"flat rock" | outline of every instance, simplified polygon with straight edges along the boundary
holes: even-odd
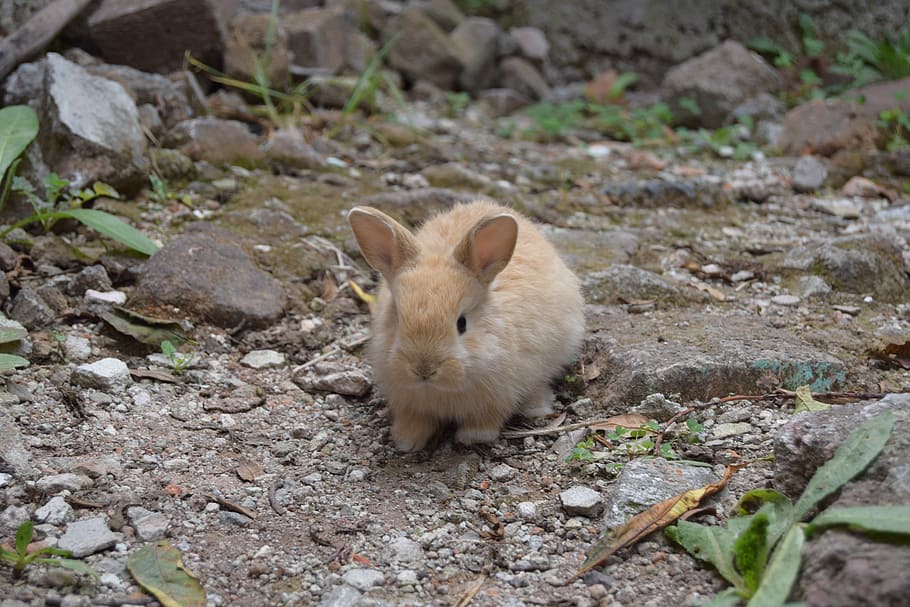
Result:
[[[562,508],[568,514],[572,516],[583,516],[588,518],[592,518],[598,516],[602,512],[604,507],[603,498],[600,493],[588,487],[582,486],[574,486],[560,492],[559,497]]]
[[[891,394],[878,401],[870,401],[837,407],[822,411],[796,414],[775,436],[774,487],[793,498],[799,495],[819,466],[828,460],[850,432],[867,420],[888,410],[895,416],[895,427],[882,452],[861,475],[843,487],[830,507],[910,504],[910,408],[910,394]],[[813,607],[845,607],[855,605],[903,605],[910,594],[910,581],[904,573],[910,565],[910,546],[878,541],[858,534],[832,529],[807,544],[803,554],[803,565],[795,596]]]
[[[270,138],[262,148],[266,159],[270,164],[293,169],[326,170],[328,166],[324,157],[306,142],[299,130],[295,129],[280,129],[272,134]]]
[[[656,300],[663,304],[679,304],[690,300],[688,294],[659,275],[630,265],[616,264],[603,271],[585,273],[582,283],[587,302],[611,304],[647,300]],[[692,299],[699,298],[693,289]]]
[[[613,529],[624,523],[630,518],[651,506],[687,490],[697,488],[717,481],[719,477],[712,468],[668,461],[662,458],[647,459],[643,458],[636,458],[625,464],[610,493],[603,521],[604,528]]]
[[[32,470],[29,451],[25,447],[25,443],[16,423],[2,411],[0,411],[0,467],[7,470],[11,469],[21,476],[28,476]]]
[[[810,204],[813,208],[830,215],[847,219],[856,219],[860,217],[861,207],[853,198],[814,198]]]
[[[390,542],[389,547],[392,561],[413,564],[422,564],[425,560],[423,549],[419,543],[405,537],[397,537]]]
[[[62,473],[42,477],[36,483],[36,487],[41,491],[45,493],[57,493],[63,491],[75,492],[92,487],[94,484],[90,478],[84,475],[72,473]]]
[[[376,569],[364,568],[356,568],[346,571],[342,576],[342,580],[347,584],[363,592],[368,591],[373,588],[384,584],[384,576],[382,572]]]
[[[765,391],[763,386],[772,385],[793,389],[808,384],[814,392],[842,389],[846,380],[846,367],[840,360],[811,346],[796,335],[770,326],[760,319],[742,314],[726,314],[722,317],[685,310],[667,311],[645,323],[617,318],[608,310],[593,309],[588,319],[589,330],[588,349],[594,359],[585,365],[598,371],[597,379],[589,382],[588,397],[627,405],[640,402],[652,393],[679,394],[682,402],[693,399],[706,400],[734,393],[748,394]]]
[[[249,167],[261,161],[264,153],[260,150],[258,138],[250,132],[246,125],[242,122],[211,117],[191,119],[178,123],[165,139],[169,144],[177,146],[180,152],[194,160],[204,160],[216,166],[231,164]]]
[[[54,311],[36,291],[29,287],[25,287],[20,289],[13,299],[9,312],[10,317],[30,329],[36,329],[44,327],[52,323],[56,318]]]
[[[283,353],[272,350],[254,350],[246,354],[241,360],[241,364],[249,367],[255,369],[280,368],[286,364],[286,359]]]
[[[117,391],[122,390],[133,382],[127,365],[121,360],[108,357],[92,363],[80,365],[71,372],[71,381],[75,384],[89,388],[93,388],[104,391]]]
[[[337,586],[323,596],[317,607],[355,607],[359,602],[362,596],[361,592],[355,588],[345,584]]]
[[[671,207],[700,207],[709,208],[729,203],[731,197],[718,180],[707,177],[695,177],[690,179],[660,178],[639,180],[611,181],[602,190],[613,202],[621,205],[650,208]],[[736,172],[731,172],[729,176],[731,180],[736,178]],[[737,189],[736,184],[731,183],[732,189]],[[758,176],[749,175],[753,180]]]
[[[878,133],[874,123],[864,116],[855,104],[834,100],[814,100],[791,109],[784,117],[784,127],[777,143],[782,153],[788,155],[814,154],[830,157],[843,150],[875,150]]]
[[[201,226],[187,232],[168,243],[147,261],[142,269],[129,305],[136,307],[170,305],[175,306],[194,318],[225,327],[235,327],[242,323],[249,327],[262,327],[277,319],[284,311],[286,296],[283,288],[271,275],[257,268],[235,238],[227,232],[211,226]]]
[[[288,34],[288,48],[293,54],[295,66],[323,74],[338,74],[344,68],[346,61],[346,33],[349,28],[353,29],[354,25],[345,18],[344,11],[335,7],[306,9],[289,14],[281,21]]]
[[[150,511],[141,507],[135,506],[127,509],[127,515],[139,538],[144,541],[155,541],[163,538],[169,525],[169,518],[162,513]]]
[[[33,518],[39,522],[57,526],[62,525],[74,519],[74,513],[73,509],[62,496],[54,496],[46,503],[35,511]]]
[[[73,522],[68,525],[66,531],[59,539],[58,547],[71,552],[73,557],[79,558],[105,550],[111,547],[119,540],[121,536],[111,531],[108,526],[105,517],[99,516]]]
[[[293,380],[305,388],[349,396],[360,397],[365,396],[373,385],[368,376],[358,369],[341,370],[324,374],[298,376]]]

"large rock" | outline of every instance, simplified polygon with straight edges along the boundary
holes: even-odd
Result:
[[[778,141],[779,150],[787,155],[813,154],[830,157],[842,151],[870,150],[875,149],[878,132],[873,122],[865,116],[856,104],[835,100],[813,100],[790,110],[785,117],[784,128]]]
[[[224,70],[230,76],[243,81],[254,82],[256,73],[256,58],[265,59],[268,69],[267,75],[270,87],[279,90],[285,90],[289,81],[289,60],[288,35],[282,21],[274,28],[269,57],[265,58],[268,31],[270,27],[271,14],[256,14],[238,17],[233,23],[231,32],[226,44],[224,55]]]
[[[857,111],[872,121],[878,120],[882,111],[898,109],[909,115],[910,113],[910,76],[891,81],[878,82],[848,91],[844,96],[848,99],[858,101]]]
[[[408,8],[392,21],[383,34],[386,40],[397,34],[397,41],[390,50],[387,57],[390,66],[402,72],[406,78],[412,81],[425,80],[444,89],[453,89],[462,70],[462,64],[455,44],[443,30],[423,12],[416,8]]]
[[[207,64],[216,66],[221,64],[225,36],[222,14],[216,0],[104,0],[89,20],[90,37],[107,62],[128,65],[145,71],[165,73],[182,69],[186,51]]]
[[[211,226],[201,225],[174,239],[149,259],[143,267],[130,302],[130,307],[156,309],[163,305],[174,306],[193,318],[225,327],[262,327],[277,319],[284,311],[286,296],[282,286],[269,274],[255,267],[245,251],[231,234]]]
[[[297,67],[324,74],[337,74],[344,68],[346,61],[346,46],[347,30],[354,29],[352,23],[348,23],[344,11],[337,8],[314,8],[290,14],[282,20],[288,32],[288,47],[293,55],[293,64]]]
[[[170,144],[176,147],[184,154],[194,160],[204,160],[218,166],[224,164],[235,164],[247,166],[255,164],[262,159],[262,153],[259,148],[258,138],[252,134],[243,122],[206,117],[193,119],[181,122],[170,132],[166,140]]]
[[[816,470],[831,457],[847,435],[865,421],[888,410],[895,416],[895,424],[889,440],[881,453],[861,475],[843,487],[830,507],[843,507],[910,504],[910,394],[892,394],[877,402],[864,402],[823,411],[797,414],[775,437],[774,487],[795,499],[801,493]],[[906,604],[906,597],[910,595],[910,579],[905,573],[910,567],[910,546],[876,540],[860,534],[830,529],[806,544],[803,550],[803,568],[794,595],[812,607],[846,607],[856,605],[896,606]]]
[[[37,145],[30,148],[29,162],[36,174],[45,168],[67,179],[76,187],[85,187],[96,181],[103,181],[127,193],[135,190],[145,179],[148,169],[145,138],[141,130],[137,105],[121,84],[88,73],[85,69],[55,53],[49,53],[43,61],[21,66],[14,75],[13,86],[7,88],[6,103],[28,103],[37,109],[41,126],[37,139]],[[35,174],[36,181],[43,179],[43,175]]]
[[[547,97],[550,91],[550,87],[539,71],[528,61],[519,57],[510,57],[505,59],[500,63],[501,81],[502,86],[513,90],[524,96],[537,100]]]
[[[464,68],[459,79],[460,85],[465,89],[474,93],[492,86],[496,79],[496,63],[498,42],[502,32],[497,24],[493,20],[480,17],[471,17],[461,22],[455,29],[450,36],[455,45]]]
[[[689,124],[697,124],[716,129],[724,124],[732,110],[745,101],[762,93],[776,91],[781,87],[778,73],[758,55],[736,41],[728,40],[721,45],[675,67],[668,72],[663,82],[663,97],[671,102],[680,121]],[[692,98],[698,105],[701,111],[699,116],[687,114],[679,107],[678,100],[684,97]]]
[[[835,238],[795,248],[784,257],[778,266],[785,271],[797,271],[802,275],[809,273],[821,277],[835,289],[861,294],[870,294],[879,299],[898,303],[907,301],[910,290],[910,281],[905,270],[901,250],[898,246],[883,236],[875,235],[861,235]]]
[[[586,302],[614,304],[646,300],[654,300],[663,305],[677,305],[695,299],[702,298],[696,296],[697,291],[690,289],[691,293],[682,291],[680,285],[676,285],[659,275],[627,264],[615,264],[604,270],[587,272],[583,280],[583,285]]]
[[[652,393],[677,394],[684,401],[695,399],[704,401],[734,393],[745,394],[762,393],[777,386],[792,390],[802,385],[809,385],[813,393],[841,389],[846,381],[846,367],[840,360],[810,345],[792,333],[772,328],[763,320],[748,316],[729,313],[719,316],[686,310],[666,311],[644,323],[617,318],[607,310],[592,312],[587,320],[590,330],[586,354],[588,371],[597,370],[597,381],[589,382],[587,396],[619,404],[636,404]]]

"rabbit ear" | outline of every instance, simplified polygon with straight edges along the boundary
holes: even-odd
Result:
[[[505,213],[486,218],[477,223],[457,246],[454,253],[456,259],[475,275],[483,284],[487,285],[492,282],[496,275],[506,267],[512,256],[518,237],[518,223],[512,215]]]
[[[403,266],[411,264],[416,258],[418,253],[418,245],[411,232],[387,215],[371,207],[355,207],[348,213],[348,219],[363,256],[372,267],[389,279],[396,275]]]

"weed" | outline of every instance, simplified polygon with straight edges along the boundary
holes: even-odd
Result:
[[[576,100],[567,103],[555,104],[544,102],[534,105],[527,110],[527,114],[535,121],[538,130],[548,137],[556,137],[562,135],[581,124],[584,119],[584,111],[587,105],[583,100]]]
[[[593,459],[594,437],[589,435],[584,439],[576,444],[571,453],[566,458],[565,462],[580,461],[588,461]]]
[[[28,335],[27,331],[20,325],[14,324],[0,327],[0,348],[6,349],[8,347],[18,343]],[[20,356],[2,352],[0,355],[0,371],[6,371],[21,367],[25,367],[30,364],[28,360]]]
[[[163,340],[160,345],[162,353],[167,357],[175,373],[179,375],[189,367],[195,358],[195,353],[191,352],[187,354],[183,354],[178,351],[172,342],[168,340]]]
[[[462,91],[463,92],[446,92],[446,99],[448,107],[448,116],[454,118],[462,115],[470,103],[470,94]]]
[[[13,569],[13,577],[19,579],[27,566],[33,563],[37,563],[66,568],[76,572],[88,574],[97,578],[97,573],[84,562],[69,558],[71,553],[65,550],[49,547],[44,547],[29,553],[27,549],[33,538],[34,528],[31,521],[26,521],[19,526],[15,538],[15,551],[0,547],[0,561],[5,561],[11,564]],[[60,556],[64,558],[53,558],[48,555]]]
[[[910,76],[910,11],[896,39],[889,38],[879,42],[874,41],[865,34],[856,30],[851,30],[846,33],[847,51],[837,55],[837,65],[832,67],[832,72],[849,77],[851,87],[858,87],[880,80],[887,80]]]
[[[153,173],[149,173],[149,180],[151,187],[151,191],[149,197],[152,201],[162,204],[172,200],[178,201],[188,207],[193,207],[193,198],[188,194],[182,194],[171,189],[166,179],[158,176]]]
[[[819,35],[817,25],[810,15],[803,13],[799,14],[800,42],[799,56],[794,56],[772,39],[763,36],[750,39],[747,43],[748,47],[769,59],[781,72],[784,78],[784,99],[791,107],[807,99],[825,97],[825,91],[822,87],[825,82],[828,69],[824,56],[825,46]]]
[[[910,118],[905,112],[898,108],[881,111],[877,123],[879,127],[887,133],[888,140],[886,143],[886,149],[890,152],[910,146]]]

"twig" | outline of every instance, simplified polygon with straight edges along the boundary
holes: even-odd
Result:
[[[812,393],[813,398],[820,401],[829,400],[843,400],[846,402],[851,402],[861,400],[867,400],[880,399],[885,397],[886,393],[854,392],[828,392]],[[794,398],[797,392],[779,388],[774,392],[756,395],[735,395],[719,398],[718,401],[723,403],[744,400],[773,400],[779,398]],[[904,391],[899,391],[895,393],[904,393]]]
[[[284,479],[278,479],[268,488],[268,497],[271,507],[277,514],[282,515],[286,514],[286,509],[280,503],[277,496],[277,490],[284,485]]]
[[[470,604],[474,597],[479,591],[486,580],[486,576],[482,574],[475,582],[458,600],[453,607],[466,607]]]
[[[256,513],[240,505],[215,495],[209,494],[203,494],[209,499],[214,501],[227,510],[244,515],[251,519],[256,519]]]
[[[295,375],[301,371],[314,365],[328,358],[341,352],[342,350],[341,346],[334,345],[330,350],[292,369],[292,376]]]

